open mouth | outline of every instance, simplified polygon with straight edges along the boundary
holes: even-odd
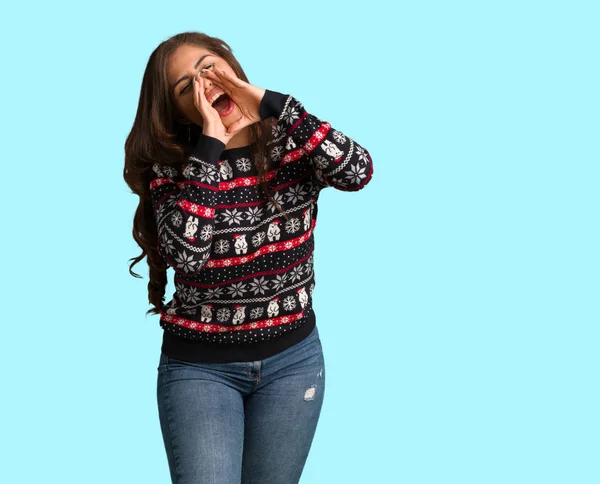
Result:
[[[230,109],[230,104],[232,104],[231,99],[226,93],[222,93],[213,101],[212,106],[214,108],[220,113],[222,113]]]

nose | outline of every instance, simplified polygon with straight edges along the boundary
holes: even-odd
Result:
[[[218,86],[209,81],[210,82],[205,84],[205,89],[204,93],[206,97],[214,90],[221,90],[220,86]]]
[[[204,81],[204,92],[205,96],[209,96],[207,95],[216,87],[210,80],[205,77],[203,77]]]
[[[204,91],[207,95],[213,87],[211,80],[204,76],[199,73],[195,73],[196,82],[200,76],[201,77],[202,77],[204,87]]]

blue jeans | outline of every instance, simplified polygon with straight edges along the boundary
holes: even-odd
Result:
[[[322,349],[317,326],[307,338],[279,353],[265,359],[250,362],[200,363],[178,360],[161,353],[158,369],[157,396],[160,423],[172,484],[293,484],[299,482],[315,433],[324,397],[325,371]]]

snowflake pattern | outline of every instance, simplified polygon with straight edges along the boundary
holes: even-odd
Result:
[[[230,244],[228,240],[224,239],[219,239],[214,245],[214,249],[217,254],[222,254],[226,253],[229,249],[230,248]]]
[[[246,220],[253,224],[262,217],[263,213],[263,208],[259,207],[250,207],[246,213],[247,213],[247,218]]]
[[[316,167],[320,169],[324,169],[328,167],[328,162],[327,158],[321,155],[317,155],[313,158],[312,158],[314,163]]]
[[[284,126],[278,123],[273,125],[272,130],[272,135],[273,139],[277,139],[284,135],[285,128],[284,130]]]
[[[176,227],[180,227],[183,222],[183,217],[181,213],[180,212],[176,212],[172,214],[171,219],[171,223]]]
[[[336,141],[341,144],[345,143],[346,141],[346,137],[343,133],[339,132],[341,131],[333,130],[333,136]]]
[[[275,146],[275,147],[271,149],[271,157],[272,157],[274,161],[280,161],[282,157],[284,149],[282,146]]]
[[[210,239],[212,237],[213,231],[213,226],[207,224],[202,227],[200,234],[200,238],[205,241]]]
[[[362,168],[357,165],[351,165],[350,170],[346,170],[345,173],[347,173],[346,178],[348,178],[350,183],[358,185],[362,180],[362,179],[366,178],[365,168],[363,166]]]
[[[239,170],[244,171],[249,171],[251,168],[251,163],[249,158],[238,158],[240,159],[236,160],[236,165]]]
[[[235,207],[233,210],[225,209],[223,213],[221,214],[222,222],[229,222],[229,225],[232,225],[234,223],[239,225],[242,221],[242,212],[239,212]]]
[[[356,150],[358,157],[359,160],[361,161],[368,162],[367,152],[364,148],[360,146],[356,146]]]
[[[283,301],[283,306],[285,310],[289,311],[293,310],[296,306],[296,302],[294,297],[290,295],[286,297]]]
[[[297,218],[292,218],[285,223],[285,228],[288,234],[289,233],[294,233],[298,231],[300,227],[300,220]]]
[[[280,192],[276,192],[274,193],[273,194],[273,198],[277,203],[283,207],[283,197]],[[277,212],[278,210],[275,204],[270,200],[267,203],[267,209],[273,212]]]
[[[205,295],[206,299],[210,300],[211,299],[216,299],[220,298],[223,294],[224,291],[222,287],[214,287],[216,288],[211,288],[207,289]]]
[[[177,254],[175,258],[175,262],[177,263],[177,268],[183,269],[185,273],[193,272],[194,268],[198,261],[194,260],[193,254],[187,254],[185,250],[182,252]]]
[[[169,166],[166,166],[164,170],[164,172],[168,177],[173,179],[179,176],[178,170],[173,167]]]
[[[287,272],[282,274],[278,274],[272,282],[272,289],[279,290],[284,287],[287,281],[288,276]]]
[[[190,287],[186,290],[181,291],[181,299],[188,303],[189,304],[196,304],[200,299],[200,294],[199,290],[195,287]]]
[[[255,247],[257,247],[262,244],[266,237],[266,233],[264,232],[257,232],[252,238],[252,243],[253,243]]]
[[[227,321],[229,318],[231,313],[229,309],[225,308],[222,308],[217,311],[217,316],[216,316],[218,321],[223,322]]]
[[[289,274],[290,274],[291,282],[295,281],[297,279],[301,279],[302,277],[303,271],[302,266],[299,265],[292,268]]]
[[[163,233],[161,238],[162,242],[162,246],[166,254],[174,254],[176,250],[175,245],[174,247],[173,239],[169,238],[166,233]]]
[[[162,165],[158,163],[154,163],[152,166],[152,169],[158,178],[162,176]]]
[[[172,209],[176,207],[177,205],[178,200],[177,196],[173,195],[174,196],[170,196],[164,203],[164,204],[167,208]]]
[[[304,266],[304,271],[307,276],[311,275],[313,273],[314,267],[312,263],[308,263],[308,261]]]
[[[212,166],[208,166],[203,164],[200,168],[200,171],[198,175],[201,181],[205,182],[210,183],[216,180],[217,174],[216,168]]]
[[[297,109],[290,104],[289,103],[281,114],[280,119],[290,125],[294,123],[298,118],[299,120],[299,113]]]
[[[250,312],[250,318],[252,319],[256,319],[260,317],[261,317],[264,312],[264,308],[260,307],[256,307],[258,308],[253,308]]]
[[[238,283],[233,283],[229,285],[227,289],[230,295],[234,297],[239,296],[243,296],[243,294],[249,290],[246,289],[246,285],[242,282],[236,282]]]
[[[286,194],[288,198],[288,202],[290,201],[295,204],[299,201],[303,201],[305,196],[308,193],[300,183],[289,188]]]
[[[174,178],[178,176],[178,172],[175,168],[168,165],[156,163],[152,167],[153,171],[156,173],[158,177],[170,178]]]
[[[165,205],[161,205],[158,209],[156,213],[156,216],[157,220],[161,220],[165,215],[166,210],[167,212]]]
[[[267,282],[264,277],[264,276],[259,277],[261,278],[255,278],[253,282],[251,283],[250,284],[250,290],[254,292],[254,294],[258,294],[260,292],[261,294],[265,294],[265,291],[269,289],[268,288]]]

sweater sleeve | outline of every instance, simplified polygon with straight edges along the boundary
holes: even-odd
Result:
[[[188,159],[188,163],[184,165],[181,181],[173,180],[180,175],[174,167],[155,163],[152,168],[154,175],[150,183],[150,190],[158,237],[157,249],[165,261],[175,272],[187,275],[198,273],[205,265],[209,257],[215,223],[214,214],[220,182],[219,156],[225,147],[224,143],[216,138],[201,133],[197,144]]]
[[[356,191],[362,189],[371,179],[373,172],[373,165],[370,153],[355,141],[334,128],[328,123],[307,112],[302,103],[292,96],[267,89],[261,102],[259,110],[261,119],[275,118],[273,129],[274,138],[271,153],[282,164],[289,163],[303,157],[307,158],[321,188],[329,186],[345,191]]]

